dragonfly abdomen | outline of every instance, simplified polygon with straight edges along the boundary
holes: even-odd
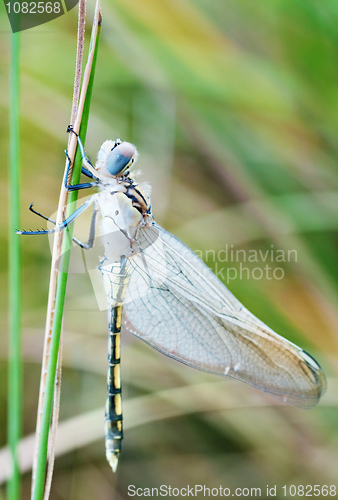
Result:
[[[109,330],[108,351],[108,363],[107,386],[108,394],[106,402],[105,415],[105,427],[106,457],[114,472],[117,468],[119,453],[120,455],[123,435],[122,420],[121,382],[120,367],[120,337],[122,318],[122,309],[124,297],[129,283],[129,268],[125,257],[121,257],[119,262],[110,263],[106,258],[101,262],[99,268],[102,274],[104,285],[108,300],[108,326]]]
[[[120,363],[120,339],[122,312],[122,304],[110,308],[109,313],[109,329],[108,352],[108,361],[109,363],[107,377],[107,389],[108,393],[106,402],[105,415],[105,432],[106,454],[107,459],[113,470],[115,472],[118,462],[118,458],[121,451],[121,445],[123,436],[122,417],[121,386]]]

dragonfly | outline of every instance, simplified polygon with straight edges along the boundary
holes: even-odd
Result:
[[[322,369],[310,354],[273,331],[244,307],[196,254],[183,243],[155,222],[150,204],[150,185],[135,182],[130,170],[138,155],[136,147],[131,143],[119,140],[107,140],[100,146],[95,167],[86,156],[84,147],[78,135],[70,125],[67,132],[75,133],[82,158],[82,171],[91,181],[74,185],[68,184],[71,162],[67,153],[67,173],[65,177],[65,188],[69,191],[97,188],[97,192],[91,196],[66,219],[58,224],[36,211],[30,206],[31,211],[54,224],[52,229],[32,231],[17,231],[18,234],[31,235],[52,233],[63,230],[92,205],[93,211],[87,244],[73,238],[74,242],[84,249],[92,249],[97,227],[97,215],[100,215],[104,256],[99,265],[107,297],[109,334],[108,347],[107,399],[105,409],[105,437],[106,457],[113,471],[117,468],[123,436],[120,360],[120,338],[122,326],[162,353],[189,366],[211,373],[229,377],[248,384],[288,404],[305,409],[314,407],[325,390],[326,382]]]

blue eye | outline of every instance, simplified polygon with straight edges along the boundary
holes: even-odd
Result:
[[[122,143],[112,149],[107,158],[106,162],[106,166],[109,172],[112,176],[116,176],[126,171],[131,165],[134,161],[136,153],[136,147],[130,143],[126,142],[122,142]]]

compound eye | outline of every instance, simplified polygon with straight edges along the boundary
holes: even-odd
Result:
[[[117,176],[125,172],[132,164],[134,162],[137,151],[134,145],[130,143],[126,142],[122,142],[122,143],[114,147],[108,156],[106,162],[106,166],[109,172],[113,176]]]

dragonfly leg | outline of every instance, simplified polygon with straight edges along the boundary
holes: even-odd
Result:
[[[83,174],[90,178],[92,178],[98,180],[98,178],[93,175],[95,174],[93,174],[88,170],[84,167],[82,165],[81,171]]]
[[[74,237],[73,236],[73,241],[77,244],[82,248],[87,250],[92,248],[94,243],[95,236],[96,222],[96,218],[98,210],[95,206],[92,215],[89,234],[88,239],[86,244],[81,242],[81,241]]]
[[[67,128],[67,132],[73,132],[76,136],[82,159],[83,165],[82,169],[82,173],[88,177],[95,179],[97,181],[99,181],[99,178],[92,171],[96,169],[95,168],[88,157],[86,156],[83,144],[78,134],[76,133],[71,125],[70,124]]]
[[[93,247],[95,236],[95,229],[97,212],[97,208],[94,208],[93,214],[92,215],[89,235],[87,243],[84,243],[75,237],[72,238],[73,242],[75,243],[82,248],[86,249],[90,249]],[[33,203],[30,204],[29,210],[35,214],[48,221],[53,223],[55,226],[57,222],[47,217],[33,209]]]
[[[120,364],[120,338],[122,314],[122,304],[112,307],[109,311],[109,330],[108,353],[108,358],[109,364],[107,378],[107,386],[108,394],[106,402],[105,415],[105,432],[106,454],[107,459],[114,472],[116,471],[119,455],[121,451],[121,447],[123,435],[122,420],[121,387]]]
[[[84,189],[86,189],[98,186],[98,182],[96,181],[88,183],[82,183],[74,185],[68,184],[69,174],[70,173],[71,161],[67,150],[65,150],[65,152],[67,159],[67,169],[64,184],[66,190],[69,191],[74,191]],[[91,175],[92,178],[95,178],[94,175]]]
[[[69,217],[59,224],[55,224],[55,228],[49,230],[23,231],[17,230],[16,233],[19,234],[26,235],[49,234],[56,232],[62,231],[69,225],[88,208],[91,204],[95,202],[97,195],[93,195],[93,196],[89,198],[86,202],[75,210]],[[46,219],[46,217],[32,210],[34,212]],[[95,222],[94,225],[95,228]],[[55,221],[50,221],[53,222]]]
[[[52,224],[56,225],[56,221],[53,220],[36,211],[37,210],[33,209],[33,203],[31,203],[29,207],[29,210],[35,214],[48,221],[54,223]]]

